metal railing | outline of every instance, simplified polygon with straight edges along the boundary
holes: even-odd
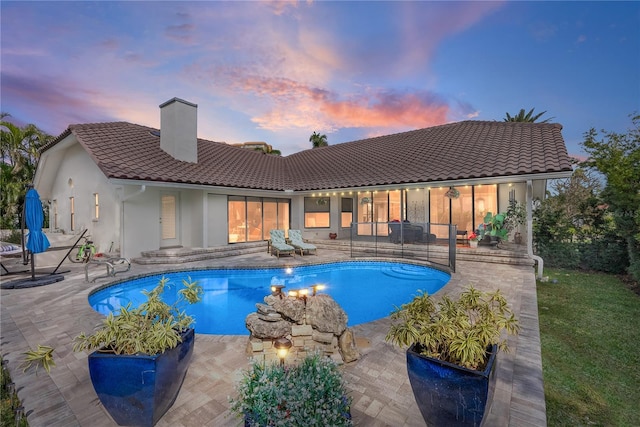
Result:
[[[352,258],[367,257],[378,257],[412,259],[433,263],[455,272],[456,262],[456,225],[446,224],[398,222],[359,222],[351,224],[350,233],[350,249]]]

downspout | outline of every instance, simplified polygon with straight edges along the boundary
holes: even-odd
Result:
[[[530,258],[537,262],[537,279],[543,279],[543,271],[544,263],[543,259],[539,256],[533,254],[533,228],[532,209],[533,201],[532,196],[533,192],[531,180],[527,180],[526,193],[527,226],[527,253]]]
[[[126,201],[143,193],[146,191],[146,185],[141,185],[139,190],[126,196],[121,199],[120,226],[120,256],[123,257],[125,256],[125,244],[124,235],[125,237],[124,228],[124,220],[125,214],[124,207]],[[123,190],[124,193],[124,187]]]

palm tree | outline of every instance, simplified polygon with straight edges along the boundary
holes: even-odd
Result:
[[[532,123],[537,121],[542,115],[546,113],[546,111],[535,115],[533,115],[535,108],[532,108],[529,112],[525,114],[525,110],[521,109],[517,115],[511,116],[507,111],[505,119],[504,117],[504,122],[530,122]],[[539,122],[540,123],[547,123],[554,118],[552,117]]]
[[[320,134],[314,131],[312,135],[310,136],[309,141],[312,142],[312,148],[324,147],[329,145],[327,141],[327,136],[324,134]]]
[[[0,178],[2,186],[2,193],[0,197],[0,226],[8,228],[14,228],[18,222],[18,213],[23,202],[26,185],[32,183],[39,157],[39,150],[51,137],[32,124],[20,127],[3,119],[10,114],[0,113]]]

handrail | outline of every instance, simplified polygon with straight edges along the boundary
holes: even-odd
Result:
[[[98,259],[92,258],[89,262],[85,264],[85,281],[93,283],[96,280],[102,278],[115,277],[115,275],[121,273],[129,271],[131,267],[130,259],[119,257],[111,257],[113,258],[102,259]],[[106,269],[106,273],[100,276],[96,276],[89,280],[89,274],[88,272],[90,265],[105,265]],[[126,269],[117,270],[116,265],[126,265]]]
[[[60,267],[68,256],[84,236],[88,230],[88,229],[85,228],[78,239],[76,241],[70,248],[68,251],[54,270],[51,274],[55,274]]]

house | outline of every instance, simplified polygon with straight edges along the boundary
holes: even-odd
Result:
[[[265,155],[261,152],[197,138],[197,105],[175,98],[160,105],[161,130],[125,122],[70,125],[62,134],[43,148],[34,183],[43,200],[49,200],[51,230],[75,234],[86,227],[100,251],[119,251],[124,257],[136,257],[143,251],[167,247],[211,247],[266,240],[271,229],[301,229],[306,238],[329,239],[329,232],[349,237],[351,223],[357,223],[357,233],[363,235],[388,233],[386,222],[396,220],[437,224],[456,224],[458,229],[475,230],[487,212],[504,212],[511,198],[524,202],[544,195],[547,179],[567,177],[572,171],[559,124],[482,121],[466,121],[306,150],[285,157]]]

